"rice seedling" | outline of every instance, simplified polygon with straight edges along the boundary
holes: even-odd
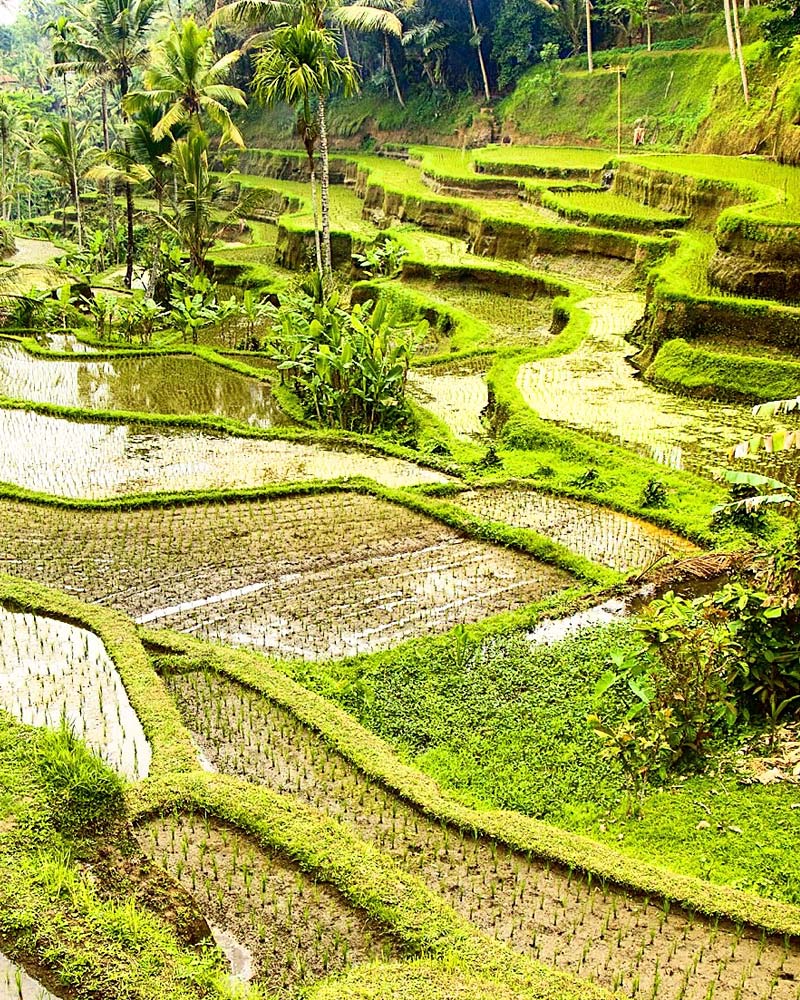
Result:
[[[467,510],[484,518],[534,530],[555,540],[594,561],[621,571],[627,571],[650,564],[663,556],[687,555],[697,551],[696,546],[677,535],[641,520],[598,506],[521,488],[468,491],[458,495],[453,501]]]
[[[433,821],[368,778],[329,748],[321,738],[265,698],[215,674],[191,673],[168,676],[167,681],[194,736],[219,770],[269,785],[349,824],[410,872],[416,873],[469,920],[498,940],[564,969],[586,975],[610,987],[624,981],[631,996],[704,999],[711,980],[717,997],[733,998],[742,976],[718,975],[732,959],[746,971],[742,995],[759,1000],[771,995],[790,1000],[789,978],[772,983],[786,955],[783,940],[738,934],[735,927],[718,926],[673,906],[647,901],[614,888],[513,852],[499,844]],[[789,959],[798,961],[800,950],[792,944]],[[693,970],[688,981],[681,975],[688,969]],[[756,961],[759,949],[763,949],[760,966]]]
[[[446,630],[460,623],[528,604],[569,585],[571,576],[515,551],[471,540],[432,519],[370,496],[337,493],[257,502],[82,512],[0,502],[0,563],[15,573],[119,607],[142,622],[195,632],[224,641],[314,659],[378,649],[424,632]]]
[[[0,606],[0,672],[4,680],[0,688],[0,706],[27,724],[57,728],[63,723],[118,772],[132,779],[144,777],[149,769],[151,749],[116,669],[100,639],[91,632],[57,620],[27,613],[10,611]]]
[[[345,476],[364,476],[391,487],[447,482],[448,476],[397,458],[289,441],[231,437],[196,431],[160,430],[137,425],[78,422],[26,411],[0,409],[0,480],[32,490],[72,498],[96,499],[134,493],[167,492],[254,487],[271,483],[334,479]]]
[[[55,996],[32,977],[27,974],[24,970],[0,952],[0,1000],[56,1000]]]
[[[153,819],[138,827],[138,836],[144,850],[193,893],[219,944],[232,961],[234,974],[243,979],[253,979],[270,990],[289,987],[293,989],[357,963],[396,957],[396,950],[391,939],[332,888],[316,883],[296,866],[265,851],[250,838],[214,820],[202,820],[196,815],[171,816]],[[187,845],[185,857],[181,847]],[[254,884],[262,888],[254,892]]]

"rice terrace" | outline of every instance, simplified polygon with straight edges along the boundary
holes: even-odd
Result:
[[[219,0],[4,0],[0,7],[0,1000],[800,1000],[800,11],[791,0]]]

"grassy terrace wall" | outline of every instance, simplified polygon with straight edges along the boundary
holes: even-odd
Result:
[[[141,630],[142,639],[159,660],[178,669],[209,668],[264,694],[267,698],[286,709],[306,726],[321,734],[334,750],[356,765],[358,769],[434,819],[504,843],[517,850],[553,860],[566,868],[592,873],[621,886],[681,903],[701,913],[753,924],[781,933],[800,933],[800,908],[772,901],[735,889],[676,874],[633,858],[583,836],[567,832],[517,813],[467,808],[442,793],[436,781],[402,762],[380,738],[370,733],[344,711],[318,695],[295,683],[260,654],[226,649],[174,633]]]
[[[669,341],[662,346],[644,374],[647,378],[669,390],[716,398],[762,402],[780,398],[792,398],[800,394],[800,361],[781,361],[768,357],[757,357],[732,353],[727,354],[694,346],[681,339]]]
[[[667,244],[663,240],[586,227],[553,224],[536,217],[533,211],[526,212],[523,206],[513,206],[514,212],[506,212],[493,205],[435,196],[423,187],[409,190],[409,176],[375,161],[360,166],[356,190],[364,199],[365,212],[382,219],[412,222],[426,229],[467,239],[474,255],[522,261],[539,253],[593,253],[634,261],[655,258],[666,250]]]
[[[763,299],[737,297],[697,290],[706,285],[703,241],[694,234],[686,234],[681,239],[672,255],[661,260],[651,271],[648,278],[648,310],[643,337],[656,348],[666,340],[677,338],[692,339],[706,336],[722,341],[730,338],[752,340],[792,350],[800,348],[800,309]]]

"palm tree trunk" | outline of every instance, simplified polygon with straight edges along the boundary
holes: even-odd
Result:
[[[588,71],[592,73],[594,68],[593,59],[593,48],[591,28],[591,13],[592,9],[591,0],[585,0],[586,37]]]
[[[397,99],[401,106],[405,108],[405,102],[400,87],[391,51],[389,37],[386,33],[384,36],[384,57],[387,68],[389,69]]]
[[[316,261],[318,273],[321,279],[324,279],[320,236],[319,215],[317,193],[317,183],[315,158],[312,150],[307,147],[307,153],[309,164],[314,232]]]
[[[743,93],[745,104],[749,104],[749,87],[746,67],[744,61],[742,47],[742,42],[738,12],[738,0],[731,0],[731,5],[736,46],[736,50],[741,77]]]
[[[345,55],[348,60],[352,61],[352,58],[350,49],[349,40],[346,27],[342,24],[342,38],[344,49]]]
[[[125,286],[129,291],[132,287],[134,258],[134,202],[132,185],[126,180],[125,185],[126,219],[126,261]],[[119,86],[121,105],[124,110],[124,100],[128,92],[129,80],[128,76],[122,75],[119,80]],[[129,154],[129,146],[126,140],[125,145],[125,151]]]
[[[117,237],[116,216],[114,196],[114,182],[108,182],[105,186],[108,218],[114,257],[114,264],[118,263],[117,252]],[[110,149],[108,98],[107,88],[105,82],[101,86],[101,105],[103,140],[104,153],[108,153]]]
[[[132,288],[134,255],[134,203],[132,185],[126,181],[125,186],[126,216],[126,269],[124,282],[126,288],[130,290]]]
[[[730,0],[723,0],[725,24],[726,26],[726,34],[728,43],[730,58],[735,61],[737,57],[735,40],[732,21],[731,8],[731,4]]]
[[[491,100],[491,91],[480,38],[479,27],[475,13],[473,0],[467,0],[473,34],[473,36],[476,40],[476,51],[480,69],[484,90],[485,99],[488,104]]]
[[[328,139],[325,98],[320,94],[318,105],[318,121],[322,174],[321,180],[322,230],[323,276],[327,281],[332,273],[332,254],[330,224],[330,173]]]

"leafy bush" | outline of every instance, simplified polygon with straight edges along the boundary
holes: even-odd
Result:
[[[96,825],[108,819],[122,807],[123,782],[120,776],[90,752],[84,744],[76,738],[66,723],[62,722],[58,730],[43,730],[38,748],[37,761],[40,773],[59,824],[66,829],[79,828]]]
[[[383,300],[375,304],[370,300],[347,311],[341,305],[338,292],[328,297],[301,293],[279,313],[268,347],[278,366],[282,379],[300,399],[307,415],[324,425],[368,433],[396,427],[409,417],[405,396],[408,368],[414,348],[427,334],[427,322],[411,327],[401,325],[394,310]]]
[[[667,506],[667,490],[665,485],[662,481],[652,478],[646,482],[642,493],[641,504],[642,507],[659,508]]]
[[[387,239],[368,248],[364,254],[354,255],[356,262],[367,277],[393,277],[400,273],[403,261],[409,252],[405,246],[393,239]]]

